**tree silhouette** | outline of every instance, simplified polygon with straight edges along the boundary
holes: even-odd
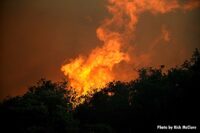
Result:
[[[119,82],[112,82],[105,88],[101,91],[95,94],[94,95],[89,102],[85,102],[85,103],[76,108],[75,117],[80,120],[81,125],[90,124],[99,124],[103,123],[111,127],[114,132],[130,132],[155,129],[157,124],[177,124],[196,123],[199,119],[199,110],[198,106],[200,99],[198,95],[198,92],[200,80],[200,55],[198,49],[196,49],[193,54],[192,58],[188,61],[187,61],[180,67],[171,68],[167,73],[163,72],[164,65],[157,69],[155,68],[142,68],[139,72],[139,77],[137,80],[126,83]],[[81,129],[84,131],[84,128]]]
[[[49,81],[43,79],[38,82],[36,86],[30,87],[27,93],[21,97],[16,97],[8,99],[1,104],[1,120],[4,126],[3,126],[5,131],[8,132],[33,133],[57,133],[70,132],[74,132],[78,130],[77,125],[78,123],[73,118],[71,111],[71,104],[69,101],[69,94],[68,96],[69,91],[66,90],[66,82],[60,83],[53,83]]]
[[[92,97],[86,98],[85,102],[79,105],[75,108],[72,108],[72,102],[74,97],[69,94],[74,93],[66,89],[66,82],[58,83],[53,83],[44,79],[40,80],[36,86],[30,87],[28,92],[22,96],[10,98],[3,101],[0,106],[0,110],[2,125],[7,132],[34,133],[72,133],[76,132],[87,133],[130,133],[145,130],[155,130],[157,124],[173,125],[174,124],[192,124],[196,125],[199,120],[199,104],[200,98],[198,93],[200,80],[200,53],[196,48],[190,60],[186,60],[180,67],[171,68],[167,72],[163,72],[164,64],[159,68],[143,68],[139,70],[139,78],[133,81],[127,82],[114,81],[109,84],[99,92],[96,92]]]

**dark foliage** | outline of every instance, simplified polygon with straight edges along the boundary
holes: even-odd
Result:
[[[11,98],[2,102],[0,106],[1,121],[3,122],[3,126],[6,132],[13,131],[23,133],[65,133],[67,132],[72,133],[76,132],[87,133],[130,133],[145,130],[151,131],[156,129],[157,124],[173,125],[174,124],[197,125],[200,120],[198,116],[200,111],[199,106],[200,96],[199,98],[200,68],[200,52],[196,49],[193,54],[192,58],[188,61],[185,61],[181,67],[172,68],[167,72],[163,73],[163,64],[159,69],[151,68],[144,68],[139,71],[139,79],[126,83],[118,81],[109,83],[106,88],[99,92],[96,92],[93,97],[92,97],[84,103],[73,109],[69,100],[70,98],[69,93],[71,92],[65,90],[66,83],[52,83],[51,81],[41,80],[36,86],[29,88],[29,91],[24,96]]]
[[[36,86],[30,87],[28,92],[24,96],[20,97],[16,97],[5,100],[1,105],[1,123],[3,123],[3,131],[9,132],[30,133],[55,133],[72,132],[76,132],[78,128],[77,127],[78,122],[74,120],[71,111],[71,105],[69,101],[69,97],[68,92],[65,88],[67,83],[54,83],[41,79]]]
[[[83,104],[76,108],[75,113],[75,117],[80,120],[82,127],[82,132],[88,132],[84,125],[104,124],[112,129],[112,131],[108,130],[106,132],[115,132],[126,133],[145,130],[152,131],[156,130],[156,124],[165,125],[170,125],[192,124],[196,125],[200,120],[198,116],[200,111],[199,106],[200,97],[198,96],[200,87],[199,85],[200,81],[200,52],[196,49],[190,61],[186,61],[181,67],[172,68],[166,73],[162,73],[164,66],[162,65],[159,69],[149,68],[144,68],[139,71],[140,76],[137,80],[127,83],[117,82],[113,82],[109,84],[107,88],[95,94],[90,101]]]

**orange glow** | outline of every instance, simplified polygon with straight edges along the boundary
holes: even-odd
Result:
[[[192,9],[200,7],[200,1],[198,0],[192,0],[188,1],[183,7],[182,6],[183,10],[192,10]]]
[[[63,65],[61,69],[67,77],[69,81],[71,86],[75,89],[79,96],[87,94],[96,88],[98,92],[101,88],[105,87],[108,82],[115,80],[119,80],[120,75],[119,71],[114,70],[114,67],[118,66],[120,63],[124,62],[138,67],[148,63],[150,60],[148,53],[137,56],[133,54],[137,49],[133,47],[134,46],[129,44],[134,40],[135,33],[135,29],[139,20],[139,15],[145,12],[149,12],[153,14],[162,14],[170,12],[176,10],[187,10],[194,6],[197,7],[198,3],[194,1],[197,4],[191,4],[187,6],[183,4],[181,4],[176,0],[108,0],[108,4],[107,8],[112,17],[104,20],[102,24],[97,28],[96,32],[98,39],[102,41],[103,45],[92,50],[92,52],[87,56],[80,56],[76,59],[72,59],[68,64]],[[133,72],[131,79],[137,78],[136,70],[130,71],[124,70],[126,71],[122,71],[123,75],[123,79],[129,79],[128,75]],[[166,41],[170,40],[168,31],[165,29],[163,29],[163,37]],[[127,49],[132,49],[131,51]]]
[[[108,92],[108,94],[107,92],[108,96],[112,96],[115,95],[114,92]]]
[[[114,79],[112,71],[114,65],[124,60],[128,61],[128,55],[122,52],[120,52],[120,44],[118,41],[114,40],[110,40],[108,43],[101,48],[97,48],[92,51],[88,58],[80,57],[76,59],[71,61],[71,63],[64,65],[61,70],[65,72],[63,73],[68,76],[70,83],[70,85],[74,88],[76,88],[78,93],[86,95],[85,94],[92,89],[105,87],[106,83],[110,82]]]

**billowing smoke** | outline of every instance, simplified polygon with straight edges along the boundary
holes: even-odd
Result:
[[[200,1],[196,0],[192,0],[180,3],[182,2],[175,0],[108,0],[108,4],[107,8],[109,13],[111,14],[111,18],[106,18],[102,23],[97,29],[96,32],[98,39],[102,41],[102,46],[93,49],[90,54],[85,56],[81,55],[75,59],[71,59],[69,63],[63,65],[61,69],[67,77],[69,81],[71,86],[76,89],[76,92],[80,95],[86,94],[90,91],[94,89],[98,89],[103,88],[109,82],[116,80],[128,81],[128,80],[137,78],[137,73],[136,69],[146,65],[151,61],[151,56],[150,51],[152,49],[153,49],[156,42],[151,46],[151,48],[148,52],[144,54],[136,55],[135,52],[138,49],[134,46],[135,40],[135,32],[141,13],[149,12],[154,15],[161,14],[165,14],[170,12],[179,10],[183,11],[187,11],[191,10],[200,6]],[[170,32],[164,25],[161,30],[162,34],[160,38],[166,41],[170,41]]]

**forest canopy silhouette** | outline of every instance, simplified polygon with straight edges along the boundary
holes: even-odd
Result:
[[[44,79],[39,80],[37,84],[28,88],[28,90],[23,96],[9,97],[0,102],[1,126],[2,126],[1,131],[11,132],[28,133],[74,133],[78,132],[85,133],[130,133],[139,130],[155,130],[157,124],[189,124],[197,124],[199,113],[200,111],[198,106],[200,99],[198,94],[200,79],[200,53],[198,49],[195,49],[191,58],[187,60],[180,66],[174,67],[164,72],[164,65],[161,65],[160,68],[155,68],[149,67],[140,69],[138,78],[129,82],[114,81],[109,83],[106,87],[95,93],[91,96],[85,96],[85,102],[74,107],[73,106],[73,91],[65,88],[69,85],[67,81],[57,83]]]

